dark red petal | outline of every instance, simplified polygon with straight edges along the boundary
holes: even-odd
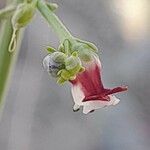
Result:
[[[92,64],[94,65],[91,67],[90,67],[83,72],[78,74],[75,80],[71,81],[70,82],[74,85],[79,83],[80,84],[86,98],[87,97],[93,95],[97,95],[104,92],[104,88],[101,80],[100,68],[101,67],[96,64]]]
[[[89,71],[91,78],[91,79],[94,84],[95,88],[98,88],[98,92],[103,92],[104,91],[104,87],[101,79],[101,69],[99,65],[97,64],[95,64],[95,68],[94,66],[93,70],[89,70]]]
[[[104,96],[105,95],[94,95],[86,97],[85,97],[83,101],[83,102],[90,101],[110,101],[110,99],[108,95]]]
[[[127,86],[123,86],[125,87],[118,87],[111,89],[105,89],[105,95],[110,95],[115,93],[122,92],[127,90]]]
[[[89,65],[85,66],[85,69],[87,69],[83,72],[78,74],[75,80],[69,81],[74,85],[76,85],[77,84],[81,89],[84,94],[85,98],[84,98],[83,102],[90,101],[110,101],[110,99],[109,95],[120,92],[128,90],[127,89],[127,87],[117,87],[113,89],[105,89],[102,82],[101,77],[101,66],[100,62],[99,62],[95,60],[94,64],[93,62],[88,66]]]

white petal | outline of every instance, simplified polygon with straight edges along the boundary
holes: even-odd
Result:
[[[73,111],[78,111],[80,109],[80,105],[76,104],[74,104],[73,109]]]
[[[75,104],[80,106],[83,105],[83,102],[82,102],[85,96],[84,95],[84,94],[81,89],[79,84],[77,85],[73,85],[72,89],[71,90],[74,101]]]
[[[110,105],[115,105],[119,103],[121,101],[113,95],[108,96],[110,97],[110,100],[112,104]]]
[[[99,101],[91,101],[87,102],[84,102],[83,108],[83,112],[84,114],[88,114],[90,111],[94,110],[105,107],[107,104],[103,102]]]
[[[118,104],[120,100],[118,99],[114,96],[110,95],[110,101],[103,101],[97,100],[99,101],[92,101],[84,102],[83,108],[83,112],[84,114],[88,114],[90,111],[105,107]]]

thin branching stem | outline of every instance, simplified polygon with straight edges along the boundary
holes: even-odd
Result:
[[[6,94],[7,89],[10,77],[14,64],[16,58],[18,53],[21,41],[21,34],[17,36],[19,36],[19,40],[16,51],[12,53],[11,54],[8,50],[9,45],[13,32],[12,27],[11,20],[10,18],[6,20],[4,20],[2,21],[0,33],[0,102],[1,112],[4,105],[4,101]],[[8,0],[7,3],[8,6],[12,4],[12,3],[16,5],[19,3],[23,2],[23,0]]]

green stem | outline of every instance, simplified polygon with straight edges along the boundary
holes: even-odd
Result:
[[[51,11],[43,0],[38,0],[38,2],[37,6],[42,15],[43,15],[53,29],[54,31],[58,36],[61,42],[64,42],[65,39],[67,39],[71,42],[73,43],[75,42],[74,38],[63,24],[58,17],[54,14],[52,10]]]
[[[4,21],[3,20],[2,27],[0,33],[0,106],[3,107],[4,101],[6,95],[7,87],[10,77],[12,71],[11,71],[13,67],[14,62],[17,56],[20,45],[21,41],[20,36],[22,35],[19,35],[20,42],[18,42],[17,49],[16,51],[12,53],[8,52],[8,49],[9,45],[13,32],[12,28],[11,19],[9,19]],[[19,3],[23,2],[23,0],[8,0],[7,3],[7,5],[14,3],[16,6]],[[2,111],[2,108],[1,109]]]

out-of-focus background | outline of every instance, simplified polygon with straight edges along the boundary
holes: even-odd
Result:
[[[73,103],[70,91],[70,85],[60,86],[45,72],[42,66],[42,60],[46,53],[43,49],[47,45],[58,46],[58,40],[56,36],[48,26],[44,19],[38,13],[30,25],[26,29],[21,49],[15,70],[13,75],[10,89],[8,94],[0,128],[0,150],[61,150],[150,150],[150,0],[58,0],[52,0],[60,6],[57,12],[59,16],[74,35],[83,39],[95,42],[101,51],[100,57],[103,67],[103,79],[106,87],[113,87],[119,85],[129,85],[129,91],[117,95],[121,100],[120,104],[115,107],[111,107],[99,110],[89,115],[84,115],[80,112],[74,113],[72,110]],[[0,7],[3,7],[5,0],[0,0]]]

